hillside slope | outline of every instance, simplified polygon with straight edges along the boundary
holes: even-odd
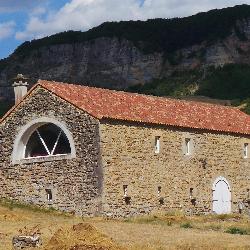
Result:
[[[171,88],[178,92],[179,85],[173,85],[177,73],[188,77],[190,71],[198,72],[196,81],[193,85],[193,78],[186,77],[180,84],[190,84],[192,94],[196,94],[207,77],[206,72],[211,72],[211,66],[216,68],[228,64],[241,64],[250,65],[250,5],[242,5],[234,7],[211,11],[184,18],[164,19],[157,19],[145,21],[113,22],[103,24],[86,32],[72,31],[65,32],[41,39],[23,43],[15,52],[6,59],[0,61],[0,97],[9,100],[13,97],[13,91],[11,87],[11,78],[18,73],[23,73],[31,78],[31,83],[35,82],[38,78],[98,86],[107,88],[129,90],[145,84],[153,84],[160,81],[164,89]],[[160,95],[169,95],[164,90]]]

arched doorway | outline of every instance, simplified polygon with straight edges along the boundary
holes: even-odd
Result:
[[[213,185],[213,212],[215,212],[217,214],[226,214],[231,213],[231,191],[230,186],[227,180],[223,177],[218,177],[215,181]]]

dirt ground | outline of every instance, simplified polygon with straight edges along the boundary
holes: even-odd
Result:
[[[41,247],[35,249],[48,250],[134,250],[154,250],[177,249],[250,249],[250,222],[248,217],[227,216],[217,217],[213,216],[191,217],[186,217],[182,215],[177,215],[151,216],[132,219],[114,220],[109,220],[101,218],[83,218],[71,216],[54,212],[33,211],[32,209],[18,208],[11,208],[0,205],[0,250],[8,250],[12,249],[12,237],[16,235],[20,235],[27,231],[32,232],[32,230],[40,232],[43,243]],[[238,234],[227,233],[228,229],[236,230]]]

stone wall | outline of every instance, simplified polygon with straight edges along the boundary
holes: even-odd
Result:
[[[210,213],[212,209],[212,189],[214,181],[220,176],[226,178],[231,188],[232,198],[232,211],[237,213],[239,201],[245,203],[250,193],[250,170],[249,165],[250,159],[243,158],[243,143],[250,143],[250,136],[245,136],[205,131],[131,122],[106,120],[99,121],[65,101],[59,98],[42,88],[38,87],[29,98],[28,98],[0,124],[0,196],[20,201],[54,208],[83,215],[93,215],[101,213],[106,216],[117,217],[135,215],[159,211],[181,210],[187,214],[202,213]],[[64,125],[72,135],[76,150],[76,154],[73,158],[55,157],[43,161],[31,160],[22,160],[16,163],[12,161],[13,146],[17,136],[27,124],[42,117],[53,119]],[[191,139],[191,155],[185,155],[185,138]],[[160,153],[155,153],[155,140],[156,136],[160,137]],[[52,202],[47,200],[46,189],[52,190],[53,198]],[[249,205],[245,209],[249,209]]]
[[[244,136],[193,130],[161,126],[140,124],[107,120],[100,123],[101,145],[101,149],[103,160],[104,181],[103,188],[103,211],[105,215],[114,217],[119,216],[136,215],[161,210],[165,211],[174,210],[181,210],[189,214],[198,213],[207,213],[211,212],[212,206],[212,186],[217,177],[222,176],[227,179],[231,187],[232,199],[232,212],[238,212],[238,201],[246,201],[247,197],[247,189],[250,189],[250,169],[249,165],[250,159],[244,159],[243,154],[243,143],[250,142],[250,138]],[[185,155],[184,150],[185,138],[191,138],[191,155]],[[155,136],[160,136],[160,153],[156,154],[154,148]],[[125,201],[124,194],[124,185],[127,185],[127,201]],[[190,189],[193,189],[192,193],[192,197],[190,197]],[[161,188],[160,192],[157,191],[160,186]],[[195,202],[191,199],[196,198]]]
[[[0,196],[28,203],[32,203],[45,206],[51,206],[57,209],[70,212],[75,212],[79,214],[90,215],[97,213],[100,208],[100,201],[102,182],[102,174],[99,150],[99,122],[87,114],[43,89],[39,88],[28,98],[13,112],[9,116],[4,122],[0,124]],[[38,162],[32,161],[22,161],[17,164],[12,164],[11,155],[13,151],[13,146],[16,136],[25,125],[31,121],[41,117],[47,117],[52,118],[63,124],[71,133],[75,143],[76,153],[76,157],[69,159],[61,157],[54,157],[50,160]],[[48,202],[45,189],[52,189],[53,201]]]

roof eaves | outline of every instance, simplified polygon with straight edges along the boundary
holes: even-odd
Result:
[[[148,124],[163,125],[168,126],[182,128],[196,129],[205,131],[209,131],[225,133],[230,134],[248,135],[250,135],[250,131],[249,133],[241,131],[242,132],[238,131],[226,130],[214,129],[203,127],[188,126],[172,124],[168,123],[158,122],[153,122],[147,121],[147,122],[139,120],[130,119],[120,118],[111,117],[103,116],[103,117],[98,119],[103,120],[105,119],[110,120],[115,120],[120,121],[135,122],[139,123]]]

